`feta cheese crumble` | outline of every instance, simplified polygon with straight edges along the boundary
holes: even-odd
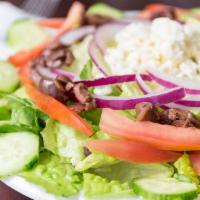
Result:
[[[185,24],[183,25],[167,18],[158,18],[149,23],[135,22],[127,26],[115,35],[114,41],[116,45],[111,48],[107,48],[105,55],[105,60],[111,68],[112,75],[113,74],[143,73],[150,68],[162,71],[179,77],[191,79],[200,79],[200,28],[199,24]]]

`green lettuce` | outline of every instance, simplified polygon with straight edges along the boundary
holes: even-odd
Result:
[[[96,168],[109,165],[112,165],[118,162],[119,162],[119,161],[112,157],[104,154],[102,153],[92,153],[83,160],[79,162],[76,166],[76,170],[79,171],[85,171],[91,168]]]
[[[178,159],[174,164],[175,168],[176,167],[178,174],[183,175],[187,177],[191,180],[191,182],[195,183],[197,185],[199,192],[200,190],[200,182],[197,175],[194,170],[191,163],[189,156],[186,153]]]
[[[36,128],[36,129],[40,130],[39,123],[38,124],[38,119],[37,110],[33,108],[30,106],[24,106],[20,107],[12,111],[11,120],[12,121],[16,123],[25,125]]]
[[[85,173],[83,176],[83,186],[84,194],[86,198],[105,197],[116,197],[120,196],[120,197],[124,196],[128,196],[133,195],[133,190],[131,189],[130,188],[128,183],[122,183],[119,181],[110,181],[106,179],[96,175],[88,173]]]
[[[109,180],[118,180],[122,182],[129,182],[136,178],[152,177],[159,178],[171,177],[172,176],[174,172],[173,167],[169,166],[171,165],[163,164],[139,164],[124,162],[120,162],[111,166],[101,167],[94,170],[92,172],[103,177],[108,179]]]
[[[24,87],[21,87],[15,91],[14,94],[16,96],[23,99],[30,99],[30,98],[27,94]]]
[[[73,167],[69,162],[67,159],[61,158],[46,151],[45,151],[40,154],[39,163],[31,170],[23,173],[22,176],[29,181],[45,188],[46,191],[54,194],[60,196],[70,196],[76,194],[81,190],[82,186],[82,179],[81,174],[75,171]]]
[[[97,3],[91,6],[90,7],[87,12],[87,15],[98,15],[105,16],[113,18],[118,19],[123,17],[123,12],[122,12],[119,10],[104,3]]]
[[[78,165],[76,164],[85,158],[84,152],[84,148],[83,147],[85,142],[87,141],[88,137],[83,134],[69,127],[54,120],[51,119],[47,120],[47,121],[45,129],[41,133],[43,137],[44,143],[44,147],[52,152],[69,159],[73,165]]]
[[[76,170],[81,171],[85,171],[92,168],[93,169],[95,169],[104,166],[109,166],[117,163],[120,162],[116,159],[103,153],[97,152],[91,152],[91,154],[89,155],[81,161],[76,165]],[[112,139],[112,137],[111,136],[107,134],[102,131],[97,131],[92,137],[91,139],[103,139],[107,140],[108,139]]]
[[[97,109],[88,110],[90,111],[85,111],[81,112],[81,116],[86,119],[86,120],[90,122],[94,125],[99,125],[101,115],[102,111],[102,109],[95,108]]]
[[[15,95],[7,95],[4,97],[7,101],[7,109],[9,109],[11,113],[11,119],[10,117],[11,122],[22,125],[25,125],[33,129],[33,132],[40,132],[40,130],[44,128],[45,121],[49,118],[48,117],[34,106],[29,100],[21,98]]]
[[[80,78],[83,80],[85,80],[94,79],[93,72],[93,65],[91,60],[88,60],[88,61],[84,66],[80,74]]]
[[[73,54],[75,58],[74,61],[71,66],[66,69],[67,71],[71,71],[77,74],[80,74],[84,67],[84,66],[88,64],[88,60],[90,60],[90,55],[89,57],[88,51],[89,45],[92,39],[92,36],[89,35],[82,41],[73,45],[71,48]]]
[[[8,102],[5,98],[1,98],[3,99],[0,99],[0,120],[9,120],[11,117],[11,112],[8,107]]]

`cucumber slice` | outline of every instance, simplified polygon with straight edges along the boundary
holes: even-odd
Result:
[[[151,200],[191,200],[197,197],[197,188],[195,184],[186,182],[180,182],[173,178],[156,179],[150,178],[146,178],[142,179],[134,180],[133,184],[133,188],[136,194],[144,197],[144,199]]]
[[[13,92],[15,90],[19,83],[19,79],[18,76],[17,71],[12,65],[7,62],[2,61],[1,63],[0,61],[0,92],[9,93]]]
[[[14,22],[11,26],[8,31],[7,38],[7,44],[15,50],[27,50],[32,48],[36,46],[44,41],[48,35],[46,32],[33,21],[29,19],[25,19],[21,20],[18,20]]]
[[[18,132],[14,133],[1,133],[0,136],[0,178],[15,174],[21,171],[30,169],[37,162],[39,155],[39,136],[34,134],[30,132]]]

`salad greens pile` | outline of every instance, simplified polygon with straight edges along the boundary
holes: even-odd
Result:
[[[76,195],[83,191],[86,198],[89,199],[101,197],[109,198],[122,197],[130,197],[138,195],[142,195],[145,199],[156,200],[185,200],[194,199],[198,194],[200,190],[200,180],[192,166],[189,156],[186,152],[175,163],[161,164],[146,164],[130,163],[119,160],[106,154],[94,151],[90,152],[85,146],[85,142],[95,139],[113,140],[113,138],[101,130],[99,126],[102,110],[98,108],[87,111],[82,111],[80,114],[92,127],[94,135],[89,137],[78,131],[51,118],[37,108],[30,98],[21,84],[17,74],[17,70],[13,65],[6,61],[0,61],[0,165],[0,177],[4,178],[8,176],[16,174],[37,185],[41,186],[48,192],[58,196],[62,196],[66,197]],[[10,47],[16,50],[20,50],[29,49],[36,46],[48,37],[49,33],[30,19],[17,21],[12,24],[8,32],[7,42]],[[70,67],[63,66],[63,68],[77,73],[82,80],[93,79],[96,72],[93,64],[87,52],[88,47],[92,39],[91,34],[71,47],[75,59]],[[87,10],[88,15],[96,14],[119,19],[123,17],[124,13],[116,9],[101,3],[98,3]],[[136,84],[123,84],[120,90],[117,86],[110,87],[110,95],[115,96],[138,96],[142,95],[140,90]],[[135,110],[119,111],[118,112],[132,120],[136,118]],[[194,114],[199,115],[199,111]],[[9,162],[4,161],[6,158]]]

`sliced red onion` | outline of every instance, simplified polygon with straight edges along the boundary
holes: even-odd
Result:
[[[168,109],[169,108],[176,108],[184,110],[188,110],[191,111],[192,109],[199,110],[200,112],[200,107],[192,107],[186,106],[176,103],[170,103],[166,105]]]
[[[145,82],[145,80],[141,75],[137,74],[135,78],[137,83],[139,87],[142,91],[144,94],[148,94],[152,92],[151,90]]]
[[[198,101],[196,96],[192,97],[186,97],[185,99],[177,101],[174,103],[170,103],[166,105],[168,108],[172,108],[191,109],[193,108],[198,109],[200,108],[200,101],[199,99]],[[143,77],[139,76],[141,75],[136,75],[136,81],[138,84],[138,85],[143,92],[144,94],[148,94],[153,92],[148,86],[145,82],[143,78]]]
[[[44,79],[52,80],[56,79],[57,75],[54,73],[49,69],[45,67],[39,66],[38,67],[37,65],[36,70]]]
[[[105,76],[108,76],[108,74],[105,69],[106,64],[104,60],[103,56],[100,51],[98,47],[97,48],[95,41],[94,43],[94,39],[90,44],[89,49],[89,54],[92,60],[101,73]]]
[[[155,71],[150,71],[149,69],[149,74],[153,80],[159,84],[168,88],[180,87],[184,87],[187,94],[191,94],[195,95],[200,94],[200,81],[188,80],[184,80],[180,78],[173,76],[164,74],[164,73],[159,72]]]
[[[68,77],[70,80],[75,81],[76,81],[80,80],[79,76],[76,74],[72,72],[67,71],[60,69],[56,68],[51,70],[57,75]]]
[[[178,87],[166,91],[154,94],[151,94],[145,95],[141,97],[119,97],[101,96],[93,95],[94,99],[95,97],[97,107],[102,108],[109,108],[117,110],[120,110],[133,109],[137,103],[146,102],[150,102],[155,105],[158,106],[174,102],[183,98],[184,96],[185,98],[185,92],[184,88]]]
[[[101,51],[103,53],[105,53],[105,49],[113,42],[114,38],[115,35],[127,25],[126,23],[119,23],[115,22],[117,23],[110,23],[100,26],[96,31],[94,35],[94,40],[97,46]]]
[[[131,82],[136,81],[136,75],[134,74],[130,74],[126,75],[122,75],[110,76],[106,77],[93,80],[89,80],[79,81],[82,82],[88,86],[89,87],[103,86],[107,85],[118,84],[127,82]],[[141,75],[144,80],[151,80],[151,79],[148,75],[144,74],[142,75]]]
[[[68,32],[63,36],[61,37],[60,42],[65,45],[70,45],[82,39],[88,35],[94,33],[95,31],[95,27],[93,26],[83,26],[83,27],[76,29],[72,30]]]
[[[197,97],[193,98],[189,97],[182,100],[178,101],[176,101],[176,104],[188,107],[200,107],[200,100],[197,99]]]

